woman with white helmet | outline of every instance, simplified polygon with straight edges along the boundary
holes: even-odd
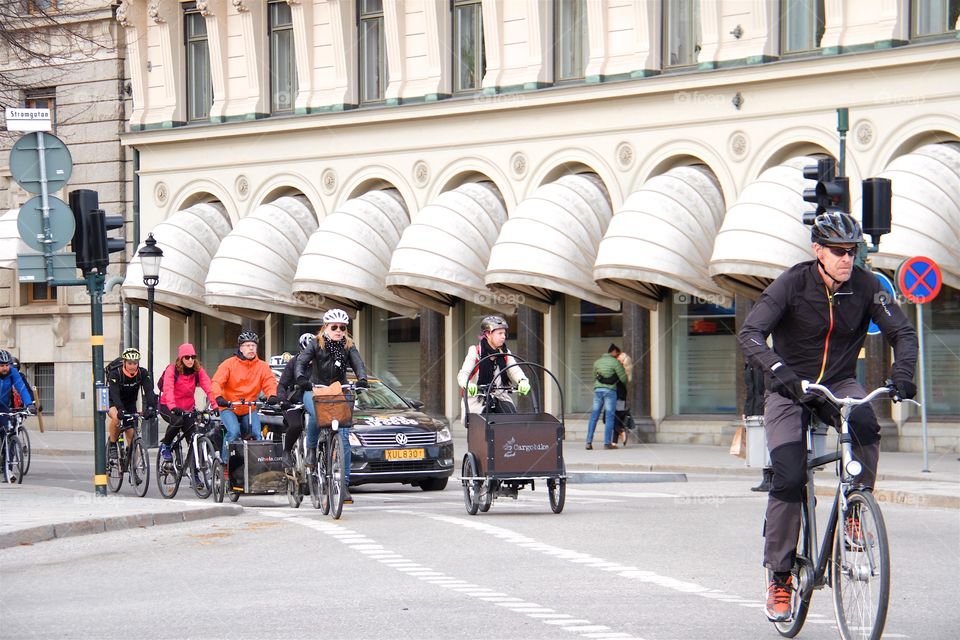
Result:
[[[341,309],[330,309],[323,315],[323,324],[314,341],[298,356],[295,371],[296,382],[304,392],[303,397],[304,403],[313,408],[313,386],[327,386],[336,381],[346,385],[348,366],[352,369],[357,379],[356,386],[362,388],[368,387],[365,366],[353,341],[347,332],[350,319],[347,313]],[[307,429],[307,464],[313,466],[316,462],[316,449],[319,438],[319,431],[315,420],[308,420]],[[351,463],[351,451],[349,443],[349,426],[340,425],[339,430],[344,452],[345,483],[349,486],[349,475]],[[348,490],[344,498],[344,503],[353,503]]]
[[[500,386],[513,383],[522,396],[530,392],[530,383],[519,366],[511,366],[517,363],[506,345],[508,325],[502,316],[487,316],[481,322],[481,333],[478,344],[470,346],[458,376],[459,386],[466,391],[469,397],[468,408],[471,413],[482,413],[486,402],[477,397],[479,388],[489,385]],[[494,401],[490,402],[487,411],[493,413],[516,413],[515,405],[505,390],[497,390],[492,395]]]

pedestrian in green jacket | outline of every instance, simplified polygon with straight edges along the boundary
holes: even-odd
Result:
[[[593,369],[594,377],[594,400],[588,427],[586,449],[592,449],[592,440],[601,409],[605,414],[604,449],[610,449],[618,448],[613,442],[614,423],[617,398],[617,383],[627,384],[626,370],[616,356],[619,350],[612,344],[607,353],[603,355],[595,361]]]

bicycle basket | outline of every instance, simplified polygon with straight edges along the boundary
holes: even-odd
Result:
[[[331,395],[314,395],[313,399],[317,417],[317,424],[321,426],[327,426],[331,425],[333,420],[337,420],[340,425],[348,425],[352,423],[352,418],[354,403],[354,394],[349,393],[339,393]]]

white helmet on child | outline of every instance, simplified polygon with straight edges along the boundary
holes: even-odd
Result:
[[[324,324],[338,323],[345,324],[349,324],[350,319],[347,313],[341,309],[334,308],[329,310],[324,314],[322,319]]]
[[[306,349],[309,345],[315,338],[314,334],[310,333],[303,333],[299,338],[299,344],[301,351]]]

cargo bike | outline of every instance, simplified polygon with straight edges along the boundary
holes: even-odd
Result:
[[[241,495],[269,495],[286,494],[288,489],[288,480],[283,470],[281,430],[282,418],[278,407],[259,401],[240,400],[235,402],[230,402],[230,406],[250,406],[252,411],[259,412],[262,428],[265,424],[268,430],[266,439],[259,440],[253,439],[249,436],[227,443],[228,454],[227,465],[228,477],[225,485],[219,482],[214,484],[214,497],[217,502],[222,502],[225,497],[232,502],[237,502]],[[217,426],[220,436],[224,437],[225,430],[222,426],[222,418],[216,417],[212,419]],[[220,451],[219,445],[215,450]]]
[[[470,413],[467,395],[464,395],[464,410],[468,449],[463,458],[461,476],[466,510],[469,515],[487,511],[498,497],[517,498],[518,491],[528,485],[534,491],[536,480],[545,480],[550,507],[558,515],[564,508],[567,478],[565,472],[562,447],[564,437],[563,392],[560,383],[552,373],[541,365],[525,362],[514,356],[515,362],[504,369],[500,376],[503,380],[508,369],[515,367],[534,372],[542,370],[559,390],[560,408],[559,418],[543,411],[538,387],[531,391],[532,411],[509,413],[497,413],[497,394],[511,394],[517,389],[509,384],[494,383],[479,387],[477,396],[484,403],[481,413]],[[479,361],[470,376],[480,367]],[[530,380],[537,380],[537,376],[530,376]]]

